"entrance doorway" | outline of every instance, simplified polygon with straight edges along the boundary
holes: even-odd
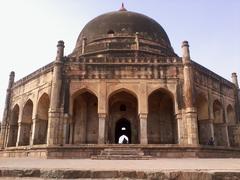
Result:
[[[118,120],[116,124],[115,131],[115,143],[118,144],[130,144],[131,142],[131,125],[129,121],[127,119],[123,118],[123,119]]]

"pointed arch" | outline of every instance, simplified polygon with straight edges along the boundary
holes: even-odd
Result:
[[[236,123],[236,119],[234,110],[232,105],[230,103],[227,107],[227,119],[229,124],[235,124]]]
[[[8,142],[7,146],[9,147],[14,146],[16,146],[18,131],[18,127],[19,113],[20,109],[18,104],[16,104],[11,111],[10,119],[9,124],[9,129]]]
[[[225,123],[224,116],[224,110],[222,105],[220,101],[219,100],[215,100],[213,103],[213,112],[214,118],[213,122],[214,130],[214,137],[215,145],[220,146],[226,146],[227,144],[227,135],[226,131],[225,126],[222,125]]]
[[[219,123],[224,123],[224,114],[223,107],[219,100],[215,100],[213,103],[213,109],[214,119],[214,123],[218,124]]]
[[[19,143],[20,146],[30,145],[31,136],[32,132],[32,123],[33,125],[32,119],[33,107],[33,103],[31,99],[28,99],[23,108],[22,117],[20,132],[20,136]]]
[[[72,94],[72,99],[74,99],[80,95],[86,92],[87,92],[97,97],[98,97],[97,93],[92,89],[84,87],[84,88],[79,89]]]
[[[50,103],[50,99],[48,94],[46,93],[44,93],[39,99],[37,106],[37,113],[35,125],[34,135],[34,139],[33,143],[36,144],[46,144],[47,140],[47,136],[48,122],[48,114]]]
[[[206,96],[202,93],[201,93],[197,95],[196,102],[197,112],[197,116],[198,120],[207,120],[209,117],[209,111],[208,102]]]
[[[130,135],[129,139],[131,139],[131,141],[130,142],[134,144],[139,143],[138,134],[139,130],[138,113],[138,102],[137,95],[133,92],[132,91],[125,88],[120,88],[116,90],[109,94],[108,99],[108,108],[109,120],[106,128],[108,131],[107,133],[108,137],[108,141],[111,143],[116,143],[117,137],[119,134],[115,132],[119,130],[117,127],[117,123],[120,119],[124,119],[129,122],[129,132],[132,132],[128,135]]]
[[[148,140],[149,144],[173,144],[177,142],[177,124],[174,117],[174,101],[173,97],[174,97],[172,93],[166,89],[162,88],[160,88],[150,93],[149,97],[148,95],[148,113],[147,128]]]
[[[197,110],[197,117],[198,129],[199,143],[203,145],[207,145],[212,137],[212,123],[209,119],[209,109],[207,95],[203,93],[198,93],[196,97],[197,97],[195,102]]]
[[[112,92],[108,95],[108,100],[114,95],[120,92],[125,92],[132,95],[133,96],[138,100],[138,98],[137,94],[133,91],[127,88],[122,88],[124,87],[117,89]]]
[[[73,113],[72,142],[75,144],[96,144],[98,141],[98,111],[97,113],[98,107],[98,99],[96,95],[91,91],[87,89],[82,89],[73,94],[72,98],[73,102]]]

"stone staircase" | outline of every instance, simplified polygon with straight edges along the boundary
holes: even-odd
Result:
[[[105,149],[101,151],[100,155],[96,155],[91,157],[91,159],[98,160],[144,160],[153,159],[151,158],[153,157],[144,155],[144,153],[141,149],[129,147],[121,147],[117,148],[105,148]]]

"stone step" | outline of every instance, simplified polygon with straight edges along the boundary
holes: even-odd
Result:
[[[147,156],[133,155],[99,155],[95,156],[92,156],[91,159],[96,160],[149,160],[153,158],[151,156]]]
[[[109,148],[107,149],[103,149],[105,150],[101,151],[101,155],[144,155],[144,154],[140,149],[124,148],[125,149],[121,148]]]
[[[101,155],[143,155],[145,154],[141,151],[124,151],[120,150],[106,151],[105,150],[101,152]]]
[[[103,150],[102,150],[100,154],[101,155],[96,155],[91,157],[91,159],[95,159],[104,160],[104,159],[111,160],[145,160],[153,158],[150,156],[145,156],[143,151],[141,149],[131,148],[107,148]]]

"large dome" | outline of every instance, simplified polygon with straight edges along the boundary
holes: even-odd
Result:
[[[82,45],[84,38],[87,44],[94,42],[111,34],[116,37],[135,36],[137,32],[141,38],[151,41],[170,52],[173,52],[169,39],[165,31],[160,24],[151,18],[139,13],[128,11],[124,9],[120,9],[122,10],[107,13],[99,16],[95,18],[85,25],[79,36],[77,40],[76,46],[74,51],[77,52]]]

